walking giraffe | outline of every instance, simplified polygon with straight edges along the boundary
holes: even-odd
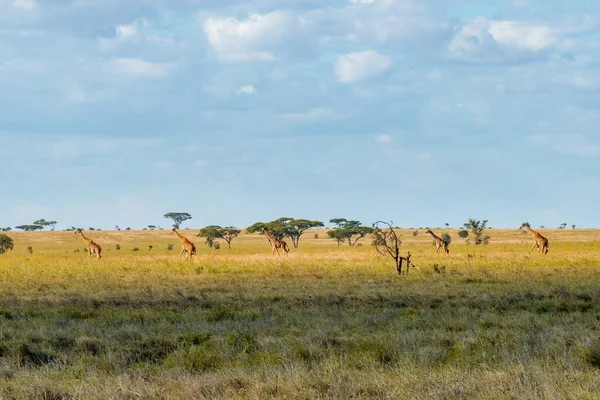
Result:
[[[195,244],[188,239],[184,236],[179,233],[175,227],[172,229],[172,233],[175,233],[178,237],[182,245],[182,249],[180,253],[180,257],[182,256],[185,251],[186,255],[186,259],[191,258],[191,256],[196,255],[196,249]]]
[[[538,232],[532,229],[528,223],[523,223],[519,229],[524,229],[533,236],[535,242],[530,251],[531,252],[537,246],[541,254],[547,254],[549,250],[549,242],[547,238],[543,236]]]
[[[428,230],[427,228],[426,233],[431,235],[435,242],[436,246],[436,252],[439,253],[440,248],[443,248],[443,250],[446,254],[450,254],[449,253],[448,243],[440,237],[436,235],[429,229]]]
[[[274,255],[276,250],[278,255],[281,255],[278,250],[282,247],[286,256],[289,252],[289,248],[286,242],[277,238],[270,234],[269,233],[266,229],[263,229],[263,232],[267,238],[272,248],[273,254]]]
[[[99,258],[100,260],[101,256],[102,248],[96,243],[91,239],[85,236],[80,228],[75,231],[75,234],[80,234],[82,240],[87,244],[89,256],[90,256],[91,258],[92,254],[96,254],[98,260]]]

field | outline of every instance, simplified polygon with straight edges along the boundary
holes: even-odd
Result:
[[[88,259],[83,243],[71,232],[12,233],[16,250],[0,256],[0,398],[88,399],[268,398],[489,399],[600,399],[600,230],[542,230],[550,240],[549,255],[529,254],[532,238],[516,230],[490,230],[489,246],[466,245],[452,229],[451,255],[436,254],[430,237],[403,229],[402,253],[409,251],[418,269],[399,277],[390,260],[376,256],[366,237],[360,247],[337,246],[323,231],[307,232],[286,259],[273,256],[266,240],[258,235],[243,235],[234,240],[231,249],[209,250],[193,231],[181,231],[196,242],[200,253],[191,263],[177,257],[181,245],[169,231],[105,231],[85,232],[104,247],[103,260]]]

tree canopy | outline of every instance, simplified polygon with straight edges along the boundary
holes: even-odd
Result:
[[[28,224],[24,225],[17,226],[14,228],[19,229],[25,231],[33,231],[42,230],[44,227],[40,225],[31,224]]]
[[[11,238],[5,234],[0,234],[0,254],[6,253],[8,251],[13,249],[14,248],[14,244],[12,238]]]
[[[211,249],[215,245],[217,239],[222,239],[227,242],[229,248],[231,248],[231,241],[241,233],[241,230],[234,227],[223,227],[212,225],[201,229],[200,230],[197,236],[206,238],[206,242]]]
[[[181,223],[187,220],[192,219],[192,217],[189,213],[179,212],[170,212],[165,214],[164,213],[164,218],[171,219],[174,221],[173,226],[174,227],[178,229],[180,228]]]
[[[359,240],[367,235],[372,233],[375,230],[371,227],[362,226],[360,221],[352,220],[348,220],[344,218],[336,218],[329,221],[337,226],[332,230],[328,231],[328,236],[336,240],[339,247],[344,241],[347,241],[350,246],[354,246]]]
[[[267,231],[271,235],[281,240],[285,237],[289,237],[294,245],[294,248],[298,248],[300,237],[309,229],[324,226],[323,222],[315,220],[301,219],[296,219],[288,217],[282,217],[268,223],[258,222],[247,228],[247,232],[250,233]]]
[[[44,219],[40,219],[33,222],[33,225],[38,225],[44,227],[52,227],[51,231],[52,230],[55,231],[55,225],[58,223],[55,221],[47,221]]]

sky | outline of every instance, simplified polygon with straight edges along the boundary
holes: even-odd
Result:
[[[194,218],[183,225],[195,228],[213,224],[243,227],[285,216],[326,221],[339,216],[368,224],[382,219],[403,227],[459,226],[470,218],[487,219],[492,227],[518,228],[525,220],[536,226],[556,227],[564,222],[582,227],[600,227],[600,159],[600,2],[593,0],[245,0],[0,0],[0,158],[3,167],[0,191],[0,227],[31,223],[38,218],[58,221],[57,230],[74,226],[88,228],[171,226],[165,212],[189,212]]]

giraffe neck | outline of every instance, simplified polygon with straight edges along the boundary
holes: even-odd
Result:
[[[432,232],[429,233],[432,237],[433,238],[437,240],[440,240],[440,238]]]
[[[177,231],[175,231],[176,234],[181,242],[184,243],[188,240],[187,239]]]
[[[83,240],[87,243],[90,244],[92,242],[91,239],[87,238],[82,232],[79,232],[81,236],[82,240]]]

